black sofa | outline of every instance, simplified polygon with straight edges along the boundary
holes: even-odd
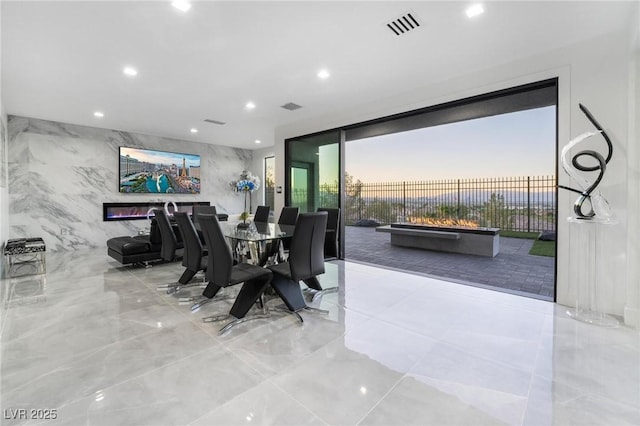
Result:
[[[146,264],[150,262],[161,261],[162,238],[156,220],[152,219],[149,235],[115,237],[107,240],[107,254],[111,257],[124,265],[142,263]],[[178,242],[182,244],[182,237],[176,224],[172,222],[172,228],[176,236]],[[228,218],[228,214],[218,214],[219,221],[226,221]],[[174,259],[179,261],[179,258]]]
[[[150,234],[131,237],[132,236],[123,236],[111,238],[107,241],[108,255],[123,264],[147,263],[151,261],[161,260],[161,252],[162,242],[157,223],[154,218],[151,223]]]

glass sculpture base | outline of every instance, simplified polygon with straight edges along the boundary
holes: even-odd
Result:
[[[573,308],[566,311],[568,316],[576,320],[594,325],[613,328],[619,326],[619,321],[612,316],[599,312],[583,309]]]

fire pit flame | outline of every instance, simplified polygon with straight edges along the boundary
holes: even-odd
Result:
[[[477,222],[472,220],[463,219],[441,218],[417,217],[407,217],[407,222],[413,224],[418,224],[436,226],[452,227],[473,228],[478,228],[479,226]]]

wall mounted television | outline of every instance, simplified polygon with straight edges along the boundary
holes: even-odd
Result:
[[[145,193],[200,194],[200,155],[125,147],[119,147],[119,193]]]

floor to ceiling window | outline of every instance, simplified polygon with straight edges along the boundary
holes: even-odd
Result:
[[[307,212],[317,208],[320,200],[330,203],[334,193],[341,194],[335,202],[342,207],[343,258],[438,276],[451,280],[549,300],[555,300],[555,258],[557,146],[557,79],[552,79],[348,126],[342,129],[288,140],[286,156],[288,201]],[[499,229],[499,243],[495,255],[487,257],[400,246],[391,243],[389,234],[381,232],[376,227],[406,221],[425,223],[437,222],[442,226],[454,226]],[[319,163],[312,158],[332,163],[332,172],[343,160],[341,173],[320,182]],[[323,144],[330,146],[331,155],[321,153]],[[537,240],[542,233],[551,241]],[[339,176],[343,176],[343,188],[339,189]],[[335,190],[329,186],[334,179],[336,183]]]

